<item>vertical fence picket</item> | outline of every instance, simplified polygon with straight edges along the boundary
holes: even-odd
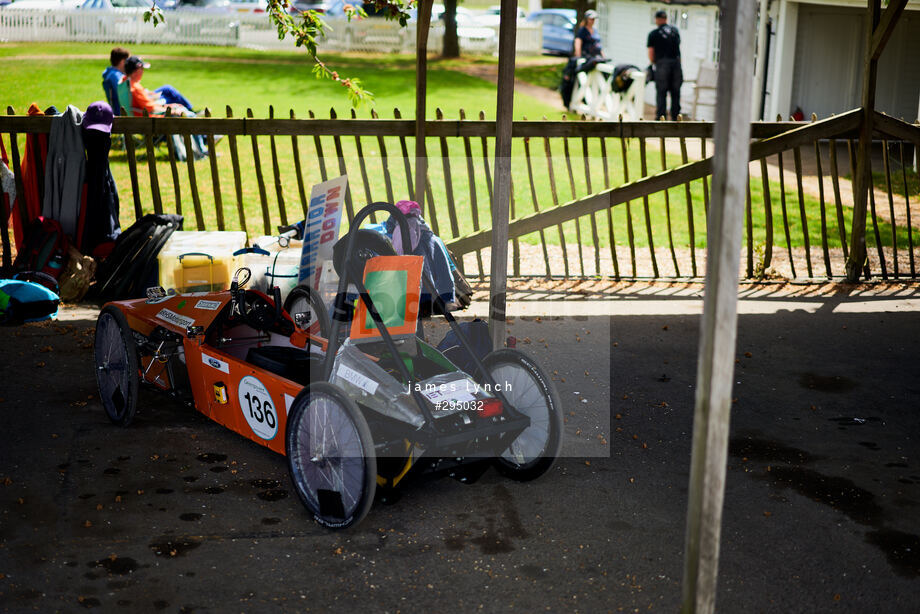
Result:
[[[550,183],[550,191],[552,195],[553,207],[558,208],[559,204],[552,158],[551,145],[548,137],[543,137],[545,154],[547,165],[548,176]],[[567,250],[566,239],[562,224],[558,223],[557,225],[564,267],[564,277],[570,276],[567,254]]]
[[[613,223],[612,208],[607,206],[606,212],[608,227],[608,236],[611,255],[614,271],[614,278],[620,280],[620,274],[619,265],[616,248],[615,232]],[[605,189],[610,189],[610,178],[608,161],[607,156],[606,142],[605,138],[600,137],[601,157],[603,165],[604,183]],[[598,275],[602,274],[598,268]]]
[[[448,210],[449,221],[453,239],[460,236],[458,221],[456,210],[451,169],[449,161],[449,149],[446,137],[441,136],[439,140],[442,163],[446,199]],[[436,108],[436,119],[443,122],[443,112],[440,108]]]
[[[182,208],[181,187],[175,150],[172,138],[167,135],[166,142],[173,186],[173,190],[175,202],[175,210],[178,215],[182,215]],[[167,106],[165,117],[167,118],[171,117],[171,108]]]
[[[667,228],[668,242],[676,277],[680,277],[680,271],[673,240],[670,200],[669,189],[665,189],[664,192]],[[668,168],[666,157],[666,142],[664,137],[660,137],[660,156],[661,170],[665,172]]]
[[[886,259],[883,248],[876,209],[874,182],[870,182],[869,189],[869,200],[870,210],[873,227],[874,238],[876,245],[879,261],[882,279],[888,280]],[[873,177],[871,158],[867,162],[869,178]]]
[[[187,152],[186,158],[188,173],[189,184],[191,192],[196,222],[197,230],[201,231],[205,230],[205,227],[202,210],[197,184],[195,165],[195,157],[192,152],[193,152],[190,133],[183,134],[185,147]]]
[[[154,208],[154,212],[159,215],[163,213],[162,203],[159,183],[157,171],[154,144],[154,136],[151,129],[145,136],[145,140],[148,170],[151,192]],[[145,110],[144,116],[149,122],[152,128],[153,121]]]
[[[761,158],[760,161],[764,207],[765,221],[765,242],[763,264],[764,272],[768,269],[772,262],[772,257],[774,244],[773,221],[773,216],[767,163],[766,158]]]
[[[599,277],[601,268],[600,263],[600,250],[598,229],[596,213],[590,214],[590,222],[592,234],[592,243],[594,250],[595,275]],[[586,194],[593,194],[591,181],[590,162],[588,143],[587,137],[582,137],[582,144],[584,167],[586,186]]]
[[[689,181],[684,184],[685,190],[685,197],[691,261],[692,277],[698,277],[695,244],[695,225],[693,215],[693,205],[691,191],[691,185]],[[685,136],[680,138],[681,161],[684,165],[688,163],[688,156]]]
[[[412,173],[406,139],[404,136],[400,136],[399,139],[404,166],[405,175],[407,184],[407,192],[409,195],[409,200],[416,200]],[[397,120],[402,118],[400,110],[396,107],[394,110],[394,116]]]
[[[124,140],[130,180],[131,184],[133,202],[135,214],[135,219],[140,219],[143,214],[140,196],[139,182],[137,166],[137,157],[135,142],[132,134],[124,133]]]
[[[806,263],[808,276],[813,278],[813,273],[810,248],[810,239],[805,205],[801,151],[800,147],[795,147],[793,150],[797,190],[797,194],[803,238],[805,247]]]
[[[521,257],[519,240],[516,236],[512,241],[512,266],[513,276],[518,277],[521,275],[520,271]],[[515,198],[513,176],[510,182],[510,190],[509,207],[510,221],[516,220],[516,200]]]
[[[254,170],[256,175],[262,212],[263,230],[265,235],[271,235],[271,223],[267,198],[266,188],[262,172],[258,139],[257,134],[251,134],[251,142],[253,157]],[[253,119],[253,113],[251,108],[247,108],[247,118]]]
[[[659,270],[656,257],[652,232],[650,209],[648,194],[643,194],[643,203],[646,226],[647,237],[654,277],[659,277]],[[648,176],[645,137],[639,137],[640,157],[640,166],[641,174],[643,178]]]
[[[627,234],[632,270],[632,277],[637,277],[637,265],[634,230],[631,206],[631,200],[625,203],[626,209]],[[620,138],[621,151],[624,179],[624,183],[629,183],[629,169],[626,148],[626,139]]]
[[[363,149],[360,136],[356,134],[354,138],[355,140],[356,151],[364,190],[365,204],[370,204],[374,202],[371,192],[365,159],[363,153]],[[356,114],[355,109],[351,108],[351,119],[356,120]]]
[[[469,136],[464,136],[463,139],[467,170],[470,198],[470,202],[473,228],[474,232],[480,230],[479,220],[478,203],[471,142]],[[476,254],[477,265],[480,278],[484,277],[484,271],[481,250],[477,249]],[[461,121],[466,119],[465,109],[460,109],[459,114]],[[546,250],[544,242],[544,252]]]
[[[248,232],[243,201],[242,183],[237,142],[235,134],[228,134],[227,138],[231,156],[231,162],[234,180],[234,185],[238,215],[241,228],[244,232]],[[226,117],[229,119],[233,117],[231,108],[228,104],[226,107]]]
[[[785,173],[783,163],[782,153],[777,153],[777,162],[779,173],[780,194],[781,210],[784,228],[785,237],[790,267],[792,277],[795,278],[796,276],[795,264],[791,242],[791,236],[786,203],[786,194],[784,177]]]
[[[753,261],[753,237],[752,200],[750,184],[750,177],[748,173],[748,178],[746,184],[746,205],[745,209],[746,235],[746,273],[748,279],[753,278],[754,274]]]
[[[843,209],[840,190],[838,166],[837,161],[837,145],[836,140],[830,138],[829,148],[832,184],[834,195],[839,239],[843,250],[843,259],[845,263],[848,256],[848,247]]]
[[[333,140],[337,158],[339,171],[340,175],[348,175],[347,171],[341,138],[338,134],[334,134]],[[354,219],[354,210],[351,186],[347,184],[345,194],[345,205],[349,223]],[[334,120],[338,118],[334,108],[330,108],[330,118]]]
[[[569,146],[569,140],[566,136],[562,138],[564,149],[564,156],[570,188],[571,200],[575,202],[577,195],[575,186]],[[578,258],[580,267],[581,276],[585,278],[585,271],[583,249],[583,242],[581,237],[580,218],[576,218],[573,220],[575,227]],[[546,115],[542,119],[547,120]]]
[[[226,230],[222,202],[222,198],[217,161],[216,145],[213,132],[208,132],[207,138],[209,157],[209,161],[214,199],[215,212],[218,230],[222,231]],[[209,108],[205,108],[205,117],[210,118],[212,113]]]
[[[818,183],[820,214],[822,248],[826,274],[828,278],[832,277],[832,272],[829,252],[827,226],[827,218],[823,178],[823,174],[820,145],[817,139],[814,144],[815,149],[816,171]],[[816,116],[812,115],[812,121],[816,121]]]
[[[296,180],[297,178],[298,194],[301,202],[304,218],[306,218],[309,206],[306,194],[301,162],[298,138],[296,134],[291,134],[292,156],[294,161]],[[296,119],[295,111],[290,108],[289,115],[292,120]]]
[[[321,180],[324,182],[328,180],[328,173],[326,168],[324,152],[320,134],[314,134],[314,145],[316,153],[316,157],[319,164]],[[308,110],[308,115],[310,119],[315,119],[315,115],[312,110]]]
[[[282,183],[275,134],[269,134],[270,144],[270,148],[272,163],[273,178],[274,180],[276,197],[280,216],[281,225],[288,226],[288,221]],[[274,112],[273,105],[269,105],[269,119],[274,119]]]
[[[903,186],[906,212],[906,223],[908,238],[908,243],[910,270],[911,277],[916,277],[914,254],[913,235],[909,197],[909,191],[907,179],[907,169],[904,158],[904,142],[900,141],[900,164],[902,171]]]
[[[891,229],[892,245],[892,263],[893,275],[896,280],[900,276],[898,257],[897,234],[897,228],[894,205],[891,179],[889,153],[888,149],[890,141],[882,140],[883,156],[883,161],[889,207],[889,213]]]
[[[704,176],[702,180],[703,190],[704,210],[706,218],[708,221],[709,203],[709,189],[708,176]],[[707,157],[706,146],[706,138],[702,137],[700,140],[701,152],[701,158],[705,159]]]
[[[533,168],[530,149],[530,137],[524,137],[525,158],[527,166],[528,178],[532,203],[534,212],[540,212],[534,179]],[[539,233],[547,277],[551,277],[550,261],[544,231],[541,229]]]
[[[853,139],[848,139],[847,144],[850,161],[851,177],[853,178],[851,181],[851,185],[855,203],[855,195],[856,183],[855,179],[857,166],[856,155],[855,151],[856,147]],[[868,256],[867,254],[864,264],[863,262],[863,270],[865,278],[869,279],[871,275],[871,269]],[[873,190],[870,190],[870,198],[874,199]],[[868,247],[865,253],[868,254]]]
[[[387,149],[383,135],[378,135],[377,139],[380,152],[382,172],[385,183],[385,189],[387,202],[391,203],[395,203],[391,174],[389,170]],[[371,113],[373,119],[378,119],[377,111],[372,108]]]
[[[489,211],[491,212],[492,200],[493,196],[492,171],[490,164],[489,157],[488,140],[486,136],[480,137],[481,143],[482,157],[485,176],[487,194],[488,194]],[[478,116],[480,121],[485,121],[485,114],[483,110],[480,110]]]

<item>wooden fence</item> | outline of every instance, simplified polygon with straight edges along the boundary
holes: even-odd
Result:
[[[713,125],[705,122],[607,122],[517,120],[513,128],[510,271],[516,276],[647,278],[690,278],[704,276],[711,159],[707,155]],[[110,157],[122,202],[123,226],[147,212],[174,212],[186,215],[186,229],[246,230],[251,238],[304,218],[311,184],[344,173],[350,178],[345,205],[349,220],[365,202],[414,199],[414,121],[402,119],[397,109],[392,119],[339,117],[297,119],[293,110],[282,117],[254,118],[252,110],[237,118],[228,106],[225,118],[116,118],[112,134],[126,136]],[[747,197],[743,263],[746,277],[832,278],[845,276],[852,188],[847,177],[851,173],[860,113],[855,111],[821,121],[753,123],[750,179]],[[467,276],[488,275],[495,122],[480,118],[468,119],[463,111],[450,120],[438,109],[436,120],[426,122],[427,148],[426,220],[458,256]],[[916,193],[909,188],[915,147],[920,141],[920,127],[879,115],[876,130],[884,189],[873,191],[867,237],[870,253],[866,273],[887,278],[916,277],[914,231]],[[14,173],[18,176],[24,135],[50,131],[51,118],[17,116],[0,116],[0,133],[8,144]],[[158,146],[159,135],[180,135],[191,152],[190,136],[203,133],[216,156],[179,162],[169,138]]]

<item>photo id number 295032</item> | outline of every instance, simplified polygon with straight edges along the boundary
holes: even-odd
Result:
[[[471,400],[467,401],[451,400],[444,400],[435,402],[436,410],[453,411],[482,411],[484,407],[484,403],[483,400]]]

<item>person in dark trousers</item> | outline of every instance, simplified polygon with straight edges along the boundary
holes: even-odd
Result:
[[[647,43],[649,62],[654,65],[657,97],[656,119],[667,116],[667,95],[671,96],[671,119],[675,121],[680,113],[680,90],[683,80],[680,53],[680,37],[678,29],[667,23],[667,12],[660,10],[655,13],[655,20],[657,27],[649,33]]]

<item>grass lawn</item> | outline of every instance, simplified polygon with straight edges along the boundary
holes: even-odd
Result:
[[[333,107],[340,118],[350,116],[351,108],[341,86],[314,78],[304,52],[263,52],[233,48],[142,45],[131,47],[132,52],[149,58],[153,65],[143,78],[149,88],[169,82],[188,96],[196,106],[212,108],[219,118],[229,103],[238,118],[250,107],[256,117],[267,117],[269,105],[274,105],[276,117],[288,117],[289,109],[306,118],[310,109],[325,118]],[[588,139],[585,159],[582,139],[551,139],[549,157],[544,139],[515,139],[512,152],[513,207],[517,215],[551,207],[624,182],[624,164],[633,180],[641,175],[639,145],[629,141],[624,161],[619,140]],[[102,96],[101,76],[111,44],[58,44],[0,45],[4,69],[0,76],[1,103],[15,107],[20,114],[33,101],[63,109],[69,102],[82,108]],[[344,165],[355,209],[372,200],[398,200],[409,196],[412,182],[405,173],[399,138],[348,137],[319,139],[323,160],[312,137],[297,138],[306,189],[321,180],[320,164],[334,177]],[[441,158],[441,139],[428,139],[429,173],[434,205],[426,217],[445,239],[489,226],[489,191],[495,142],[488,141],[488,160],[484,159],[481,139],[470,140],[472,158],[468,158],[462,138],[447,138],[447,158]],[[304,216],[293,161],[293,138],[281,135],[273,140],[279,163],[279,184],[275,182],[272,167],[272,141],[268,136],[256,139],[261,161],[261,175],[269,217],[263,220],[263,201],[251,136],[236,139],[242,170],[241,196],[243,215],[251,238]],[[398,107],[406,119],[414,116],[414,61],[406,56],[330,56],[324,59],[342,74],[360,78],[376,96],[374,103],[358,110],[358,117],[369,117],[371,107],[386,119]],[[495,63],[494,58],[429,62],[428,117],[433,119],[438,106],[448,119],[457,118],[462,107],[473,118],[483,109],[488,119],[494,117],[496,87],[491,83],[451,69],[461,62]],[[702,181],[695,181],[689,186],[694,232],[691,238],[685,187],[649,196],[647,208],[655,246],[706,247]],[[178,164],[174,178],[165,147],[156,152],[156,170],[165,211],[185,214],[187,230],[196,228],[187,164]],[[645,206],[641,200],[614,209],[611,215],[616,242],[626,246],[630,225],[636,247],[648,246]],[[227,138],[218,145],[217,172],[223,211],[229,229],[241,228]],[[194,164],[204,226],[216,229],[215,196],[209,159]],[[123,227],[135,220],[129,172],[124,151],[112,151],[112,170],[120,192]],[[764,244],[766,226],[761,181],[751,181],[754,244]],[[515,98],[515,116],[559,118],[561,113],[537,100],[519,93]],[[793,248],[805,245],[796,193],[787,186],[787,214]],[[518,68],[518,78],[547,85],[558,76],[561,64]],[[820,204],[806,195],[805,206],[811,248],[820,250]],[[771,185],[775,249],[786,248],[778,185]],[[567,242],[593,243],[590,220],[563,224]],[[148,163],[141,157],[138,166],[141,205],[145,213],[153,210]],[[663,168],[657,143],[650,140],[646,157],[649,174]],[[610,244],[606,212],[595,214],[599,245]],[[835,211],[827,212],[829,246],[840,246]],[[547,242],[559,244],[559,233],[554,227],[544,232]],[[456,215],[450,216],[447,177],[452,185]],[[884,244],[891,244],[891,228],[884,224],[880,229]],[[898,229],[898,245],[907,246],[906,230]],[[679,157],[666,156],[665,167],[679,165]],[[411,157],[415,146],[410,138],[405,144]],[[521,239],[538,244],[538,233]],[[849,228],[849,209],[843,215]]]

